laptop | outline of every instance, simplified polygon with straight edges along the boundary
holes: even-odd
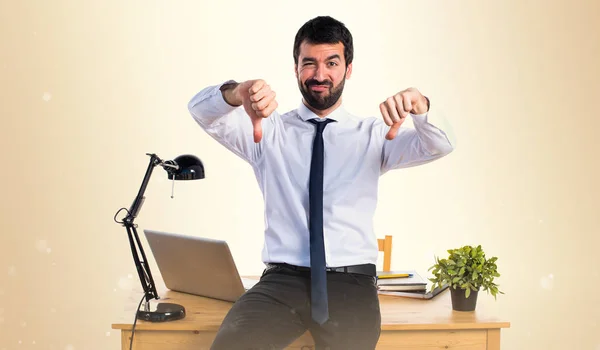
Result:
[[[241,278],[239,274],[230,250],[226,242],[221,240],[190,236],[153,230],[143,230],[166,287],[171,290],[201,296],[227,301],[234,302],[257,282],[257,279]]]

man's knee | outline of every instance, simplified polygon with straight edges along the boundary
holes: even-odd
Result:
[[[239,344],[243,344],[244,332],[237,327],[223,324],[217,333],[214,339],[210,349],[213,350],[224,350],[229,349],[233,350],[242,348]]]
[[[263,335],[261,337],[260,332],[249,332],[245,329],[231,325],[224,325],[217,333],[209,350],[270,350],[281,349],[281,347],[276,344],[268,344],[269,339]]]

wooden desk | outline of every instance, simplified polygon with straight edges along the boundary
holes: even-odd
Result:
[[[380,295],[382,319],[382,330],[377,349],[405,349],[416,350],[421,349],[500,350],[500,329],[510,327],[509,322],[500,321],[482,313],[479,309],[474,312],[459,312],[451,310],[450,295],[448,290],[431,300],[422,300]],[[166,290],[160,293],[162,302],[170,302],[183,305],[186,309],[186,319],[164,323],[137,322],[134,336],[133,349],[144,350],[161,350],[208,349],[221,323],[232,303]],[[111,328],[121,330],[122,350],[129,349],[129,345],[134,313],[126,317],[133,319],[130,323],[114,323]],[[288,349],[308,350],[314,348],[313,340],[308,332],[293,343]]]

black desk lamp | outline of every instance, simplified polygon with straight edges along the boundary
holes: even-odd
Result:
[[[185,308],[181,305],[170,303],[159,303],[155,311],[150,311],[150,307],[149,303],[151,299],[159,299],[155,284],[141,243],[136,230],[137,226],[133,222],[139,211],[145,199],[144,193],[154,168],[159,165],[164,168],[168,175],[168,180],[188,180],[203,179],[205,176],[204,168],[201,160],[192,155],[181,155],[173,160],[164,161],[154,154],[147,154],[151,158],[144,178],[138,193],[125,218],[119,222],[116,218],[121,210],[128,210],[122,207],[115,215],[115,221],[120,224],[126,227],[133,257],[136,267],[144,292],[145,305],[143,311],[138,308],[137,315],[137,319],[153,322],[160,322],[177,320],[185,317]]]

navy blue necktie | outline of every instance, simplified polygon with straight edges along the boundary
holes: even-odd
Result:
[[[311,313],[313,320],[319,324],[325,323],[329,317],[328,306],[326,264],[323,231],[323,189],[324,155],[323,130],[328,123],[335,121],[330,119],[320,122],[315,119],[311,119],[310,122],[316,125],[316,134],[314,139],[310,172],[309,189],[309,202],[310,206],[309,213],[310,249],[311,285]]]

